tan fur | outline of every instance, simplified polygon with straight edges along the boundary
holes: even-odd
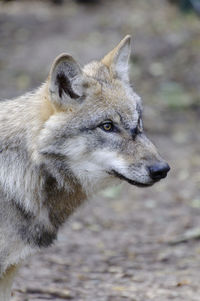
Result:
[[[63,54],[57,57],[53,63],[46,82],[34,92],[26,94],[17,99],[4,101],[0,104],[0,250],[0,301],[8,301],[12,279],[14,274],[14,266],[18,265],[22,260],[42,247],[47,247],[55,240],[59,228],[74,211],[79,206],[93,193],[104,187],[123,180],[138,186],[148,186],[165,177],[169,168],[159,155],[155,147],[145,135],[142,128],[141,103],[140,97],[129,86],[128,61],[130,54],[130,36],[126,36],[101,62],[91,62],[82,69],[70,54]],[[152,177],[152,168],[156,169],[158,165],[166,169],[161,171],[159,175]],[[106,124],[111,130],[107,131]]]

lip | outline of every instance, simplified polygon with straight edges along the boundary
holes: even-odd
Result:
[[[124,180],[130,184],[138,187],[149,187],[151,186],[156,182],[158,181],[153,181],[149,183],[143,183],[132,180],[119,173],[114,170],[113,170],[109,172],[107,172],[111,175],[113,175],[117,177],[122,180]]]

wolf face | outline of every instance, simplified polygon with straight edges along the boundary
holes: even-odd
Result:
[[[127,181],[131,184],[143,187],[151,185],[165,177],[170,168],[168,164],[161,158],[155,147],[145,135],[142,123],[142,111],[141,98],[130,88],[128,72],[128,63],[130,52],[130,36],[127,36],[109,53],[99,62],[93,62],[85,66],[83,70],[70,55],[63,54],[56,59],[51,69],[48,82],[49,102],[56,109],[56,114],[51,115],[40,134],[39,152],[45,156],[57,155],[61,156],[66,169],[81,185],[87,191],[92,191],[118,179]]]

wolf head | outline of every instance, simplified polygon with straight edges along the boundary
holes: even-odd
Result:
[[[116,179],[124,180],[134,185],[143,187],[151,185],[163,178],[165,178],[170,167],[159,155],[156,148],[144,134],[142,122],[142,107],[140,98],[129,85],[128,63],[130,54],[130,36],[126,36],[119,44],[100,61],[91,62],[82,69],[72,56],[63,54],[56,58],[51,68],[48,80],[48,104],[54,108],[48,111],[52,112],[45,123],[40,136],[39,152],[48,158],[62,158],[62,170],[64,170],[80,183],[87,192],[106,185]]]

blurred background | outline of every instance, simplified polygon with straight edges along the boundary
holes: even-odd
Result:
[[[53,59],[62,52],[69,52],[83,65],[93,59],[100,59],[110,50],[127,34],[132,34],[132,54],[130,60],[130,68],[131,82],[137,93],[142,96],[144,105],[144,125],[147,132],[171,166],[171,171],[167,179],[150,188],[140,189],[126,184],[116,187],[111,187],[100,193],[78,211],[73,216],[59,234],[59,239],[54,246],[28,259],[21,270],[15,284],[12,301],[60,300],[67,299],[79,301],[163,301],[168,300],[199,301],[200,291],[199,283],[200,273],[200,93],[200,0],[120,0],[110,1],[100,0],[74,1],[49,0],[43,1],[0,1],[0,99],[15,97],[40,85],[46,78]]]

